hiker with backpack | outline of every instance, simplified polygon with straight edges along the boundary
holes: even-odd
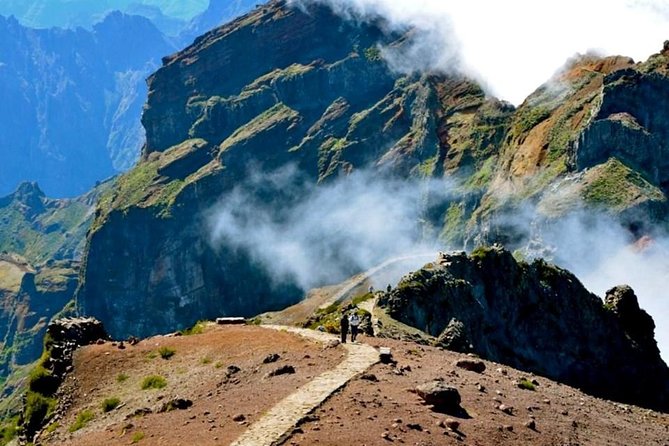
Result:
[[[360,324],[360,318],[358,314],[357,314],[354,310],[349,318],[349,323],[351,331],[351,342],[355,342],[358,332],[358,328]]]

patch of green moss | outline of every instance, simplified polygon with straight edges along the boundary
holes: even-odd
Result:
[[[106,413],[111,411],[118,407],[121,401],[118,397],[109,397],[111,398],[106,398],[101,404],[102,411]]]
[[[518,387],[525,390],[536,391],[536,385],[530,381],[526,379],[521,379],[518,384]]]
[[[118,179],[116,185],[114,203],[114,207],[124,210],[141,202],[146,199],[149,193],[149,188],[158,177],[158,164],[156,160],[152,162],[145,162],[141,163]]]
[[[473,259],[479,260],[480,261],[485,259],[490,251],[490,247],[481,246],[476,248],[471,252],[470,257]]]
[[[46,396],[33,391],[27,391],[25,401],[23,425],[29,427],[32,432],[44,425],[44,422],[52,417],[55,411],[57,404],[57,400],[53,397]]]
[[[159,348],[158,352],[161,358],[167,360],[171,358],[176,354],[176,350],[173,348],[166,346],[164,346]]]
[[[356,306],[356,307],[362,303],[370,300],[374,298],[374,294],[370,292],[355,296],[351,301],[351,305]]]
[[[236,145],[248,139],[257,134],[267,130],[282,122],[287,122],[295,120],[299,118],[299,113],[282,103],[278,103],[258,116],[248,123],[238,129],[220,145],[220,151],[223,152]]]
[[[486,188],[489,184],[493,177],[494,171],[497,161],[497,156],[491,156],[485,160],[473,174],[464,182],[464,188],[468,190],[481,190]]]
[[[180,334],[186,336],[191,335],[202,334],[204,331],[209,321],[203,320],[200,321],[196,322],[192,327],[185,329],[179,331]]]
[[[0,426],[0,446],[4,446],[16,437],[18,433],[18,416],[15,416],[3,422]]]
[[[434,174],[438,160],[438,156],[436,154],[434,157],[428,158],[421,162],[417,167],[418,172],[420,177],[430,177]]]
[[[116,380],[118,383],[122,383],[126,381],[129,377],[127,374],[123,373],[119,373],[116,378]]]
[[[171,213],[177,197],[186,185],[185,181],[176,179],[162,187],[155,200],[153,203],[161,208],[159,215],[162,218],[169,218],[173,215]]]

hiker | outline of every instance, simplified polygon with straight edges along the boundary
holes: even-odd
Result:
[[[360,322],[360,318],[357,313],[353,312],[349,318],[349,322],[351,330],[351,341],[354,343],[358,333],[358,329]]]
[[[388,284],[386,291],[387,289],[387,293],[390,293],[392,291],[392,287],[391,284]]]
[[[343,310],[342,315],[340,321],[341,341],[342,343],[346,343],[346,339],[348,334],[349,323],[348,316],[345,310],[344,312]]]
[[[374,287],[370,285],[368,289],[368,290],[370,294],[374,293]]]

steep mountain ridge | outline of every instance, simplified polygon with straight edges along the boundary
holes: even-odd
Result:
[[[78,300],[82,312],[99,316],[113,335],[140,334],[186,326],[195,320],[216,314],[254,314],[259,311],[279,308],[300,298],[301,292],[293,287],[274,290],[270,279],[255,267],[245,253],[213,249],[204,230],[206,211],[224,191],[229,190],[245,176],[251,164],[267,171],[294,162],[311,182],[322,181],[341,173],[372,164],[418,176],[420,163],[438,154],[437,121],[429,111],[438,101],[436,85],[449,80],[418,76],[398,79],[381,60],[375,45],[388,39],[379,28],[342,21],[327,8],[319,7],[307,13],[287,8],[283,2],[273,2],[199,39],[193,46],[165,60],[165,67],[150,78],[150,96],[143,119],[148,134],[141,166],[119,179],[119,187],[102,199],[86,259],[87,267]],[[111,259],[118,255],[132,258],[134,272],[127,271]],[[162,301],[162,313],[140,311],[146,302]],[[112,318],[111,314],[132,314],[140,316],[136,321]],[[479,104],[485,102],[481,89],[472,88]],[[111,300],[94,298],[112,293],[120,297]],[[140,247],[141,254],[126,250],[129,245]],[[250,38],[255,52],[247,51]],[[244,64],[245,70],[236,70],[236,64]]]
[[[74,199],[49,199],[35,182],[21,183],[14,193],[0,198],[0,252],[18,254],[24,257],[31,263],[38,265],[50,260],[79,259],[83,252],[87,232],[93,219],[96,202],[102,191],[111,187],[111,182],[103,183],[85,195]]]
[[[400,33],[387,33],[382,23],[360,23],[338,17],[325,6],[311,6],[307,11],[291,8],[283,1],[273,1],[226,25],[201,36],[188,48],[163,60],[164,66],[149,78],[149,97],[142,120],[148,137],[139,166],[121,178],[114,189],[102,198],[90,236],[78,298],[80,311],[101,318],[114,336],[143,335],[189,326],[198,319],[227,314],[250,315],[296,302],[303,293],[290,283],[278,288],[248,252],[212,245],[207,229],[209,210],[224,193],[241,184],[250,172],[267,172],[291,164],[312,184],[325,183],[354,170],[369,169],[377,175],[394,175],[422,182],[445,179],[457,181],[457,195],[446,199],[427,188],[422,201],[425,211],[421,233],[451,246],[470,246],[475,242],[507,241],[513,249],[527,242],[526,234],[516,234],[500,217],[522,203],[536,205],[544,219],[555,218],[584,207],[605,210],[641,233],[666,214],[665,166],[656,162],[657,172],[647,171],[662,152],[663,118],[646,119],[629,92],[668,85],[664,52],[639,65],[624,57],[600,58],[585,56],[573,61],[564,71],[528,98],[518,109],[486,95],[482,88],[469,79],[431,74],[404,75],[391,71],[382,59],[381,46],[401,49],[407,39]],[[278,193],[271,204],[280,207],[299,200],[299,195],[280,198]],[[641,141],[643,150],[627,150]]]

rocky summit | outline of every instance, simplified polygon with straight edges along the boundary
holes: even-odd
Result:
[[[609,289],[604,300],[587,291],[575,276],[567,271],[540,260],[529,263],[515,260],[511,253],[499,247],[475,249],[469,257],[463,253],[443,255],[440,260],[405,276],[391,292],[384,294],[379,303],[391,317],[435,337],[437,345],[460,352],[476,354],[484,358],[548,377],[602,397],[632,403],[665,411],[669,410],[669,369],[660,357],[654,337],[655,326],[652,318],[640,308],[633,290],[625,285]]]

